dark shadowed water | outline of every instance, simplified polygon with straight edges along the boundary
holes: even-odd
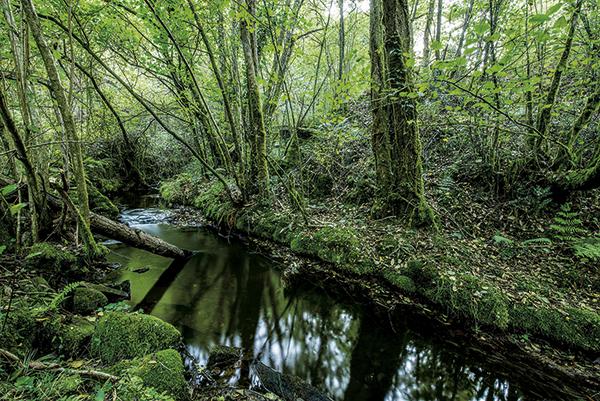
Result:
[[[358,401],[440,400],[511,400],[540,399],[542,394],[551,399],[557,399],[551,390],[529,383],[526,377],[502,378],[482,361],[470,360],[460,350],[409,324],[396,323],[392,326],[387,319],[366,306],[349,306],[337,302],[322,289],[306,288],[292,292],[283,290],[279,274],[272,261],[260,255],[251,253],[241,244],[230,242],[202,229],[183,229],[162,223],[169,212],[156,209],[136,209],[123,212],[122,220],[181,247],[199,252],[183,266],[172,265],[171,260],[129,247],[114,245],[111,260],[126,267],[122,277],[131,281],[133,304],[144,304],[144,310],[171,323],[181,330],[190,353],[202,364],[207,361],[209,349],[216,344],[237,346],[253,352],[254,356],[273,368],[295,375],[328,392],[335,400]]]

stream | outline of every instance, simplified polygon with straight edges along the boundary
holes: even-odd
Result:
[[[464,400],[518,400],[557,399],[556,387],[521,375],[506,377],[485,362],[466,355],[461,346],[436,338],[435,334],[409,320],[392,323],[371,306],[340,302],[321,288],[308,285],[295,290],[284,289],[275,262],[251,251],[242,243],[225,239],[203,228],[183,228],[168,224],[169,211],[147,207],[122,211],[121,220],[178,246],[198,252],[181,267],[166,258],[120,244],[111,244],[110,261],[123,265],[122,279],[131,281],[132,302],[149,313],[171,323],[181,331],[188,351],[200,364],[206,364],[211,347],[215,345],[230,345],[252,351],[255,358],[282,372],[295,375],[330,394],[337,401]],[[243,378],[239,384],[251,383]]]

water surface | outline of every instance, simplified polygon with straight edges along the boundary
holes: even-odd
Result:
[[[507,379],[484,363],[466,356],[459,348],[442,341],[427,330],[397,319],[391,324],[384,313],[378,313],[372,307],[339,303],[323,289],[311,286],[293,291],[283,289],[280,276],[274,262],[263,256],[250,252],[243,244],[231,242],[201,228],[181,229],[165,223],[169,212],[158,209],[136,209],[123,212],[122,220],[178,246],[199,252],[180,267],[169,259],[127,246],[114,246],[110,258],[126,267],[122,277],[131,281],[132,303],[142,305],[145,311],[173,324],[182,332],[188,350],[202,365],[207,361],[209,349],[216,344],[236,346],[252,352],[254,357],[274,368],[297,376],[328,392],[337,401],[458,400],[523,400],[527,399],[560,398],[554,391],[520,377]]]

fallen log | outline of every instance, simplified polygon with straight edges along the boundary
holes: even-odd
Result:
[[[139,230],[114,221],[98,214],[90,212],[90,226],[93,232],[117,240],[134,247],[143,249],[155,254],[175,259],[184,259],[188,258],[192,255],[191,251],[185,250],[168,243],[156,237]]]

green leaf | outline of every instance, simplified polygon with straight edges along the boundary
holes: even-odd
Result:
[[[27,203],[17,203],[19,204],[11,205],[9,209],[12,216],[16,215],[17,213],[27,205]]]
[[[0,192],[2,195],[3,196],[7,196],[11,194],[16,191],[17,187],[17,184],[11,184],[4,187],[0,190]]]
[[[5,245],[0,245],[0,255],[2,255],[6,249],[8,247]]]

